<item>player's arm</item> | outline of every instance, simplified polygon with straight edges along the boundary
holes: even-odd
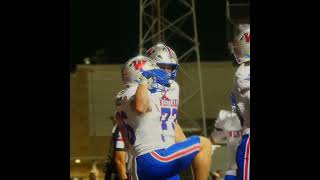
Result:
[[[127,140],[126,132],[125,128],[124,123],[120,114],[120,112],[118,108],[117,107],[117,111],[115,115],[116,120],[118,128],[119,128],[119,132],[118,136],[121,140],[122,138],[122,140],[125,146],[128,142],[128,138]],[[117,140],[116,142],[116,146],[118,146],[119,142]]]
[[[151,111],[151,107],[149,105],[149,96],[150,92],[148,89],[149,87],[153,82],[156,83],[167,86],[169,85],[169,81],[167,77],[166,72],[158,67],[154,62],[148,61],[149,64],[148,64],[146,68],[147,70],[143,69],[144,67],[140,70],[141,75],[139,79],[139,84],[134,96],[131,102],[132,102],[132,106],[135,111],[139,114],[142,114]]]
[[[125,161],[126,155],[126,151],[121,151],[117,150],[119,151],[115,151],[115,162],[118,174],[120,180],[124,180],[128,179],[126,172],[126,165]]]
[[[176,142],[180,142],[186,140],[186,138],[185,134],[184,134],[182,129],[180,125],[179,125],[177,121],[175,124],[175,140]]]
[[[120,180],[124,180],[127,179],[126,170],[126,164],[125,160],[126,156],[126,152],[124,138],[121,137],[124,137],[121,131],[121,128],[118,126],[116,130],[117,132],[116,136],[114,140],[114,161],[116,165],[117,170]]]
[[[138,114],[142,114],[147,112],[151,110],[151,109],[149,106],[149,94],[148,89],[149,85],[148,84],[148,80],[143,76],[140,77],[140,82],[137,89],[134,97],[132,100],[132,105],[134,109]]]

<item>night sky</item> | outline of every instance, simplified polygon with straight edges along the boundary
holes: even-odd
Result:
[[[109,63],[123,63],[133,56],[138,53],[139,31],[139,0],[124,0],[120,1],[108,0],[71,0],[71,5],[70,18],[71,24],[70,31],[71,69],[73,69],[76,64],[83,63],[83,58],[95,55],[97,49],[105,48]],[[201,60],[226,60],[228,54],[226,36],[225,1],[199,0],[196,3],[196,10],[198,25],[198,33],[200,45]],[[176,43],[178,47],[179,42]]]

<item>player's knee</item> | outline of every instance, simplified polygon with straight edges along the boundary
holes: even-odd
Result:
[[[210,150],[211,152],[212,147],[212,143],[211,142],[208,138],[200,136],[200,142],[201,148],[208,150]]]

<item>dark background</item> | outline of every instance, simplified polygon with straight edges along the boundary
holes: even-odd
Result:
[[[95,56],[97,49],[105,49],[106,61],[105,63],[123,63],[133,56],[138,52],[139,32],[139,0],[115,1],[97,0],[93,1],[85,0],[71,0],[70,9],[70,29],[71,71],[75,69],[75,64],[83,63],[83,58]],[[200,47],[201,60],[209,61],[230,59],[228,55],[226,36],[226,30],[225,1],[213,1],[196,1],[196,12],[198,27],[198,32]],[[171,8],[169,14],[172,13],[174,16],[175,10]],[[174,44],[180,45],[179,41]]]

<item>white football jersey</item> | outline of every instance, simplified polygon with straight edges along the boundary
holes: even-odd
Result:
[[[165,147],[162,138],[162,134],[163,134],[160,120],[161,114],[160,107],[157,106],[155,102],[159,102],[159,95],[156,93],[152,93],[148,90],[149,100],[149,106],[153,109],[149,112],[140,115],[136,113],[134,109],[130,106],[130,101],[134,96],[136,92],[138,85],[127,88],[124,91],[117,95],[117,116],[118,122],[120,127],[124,127],[123,135],[123,139],[128,142],[128,146],[130,151],[134,157],[159,149],[163,149]]]
[[[236,160],[235,161],[237,148],[240,142],[242,135],[242,130],[240,121],[236,113],[234,113],[230,111],[224,110],[220,110],[219,115],[214,125],[214,129],[210,136],[214,139],[216,143],[218,143],[222,140],[226,138],[227,140],[227,169],[230,170],[235,170],[237,169]],[[229,174],[232,175],[234,174]]]
[[[179,86],[174,80],[171,84],[170,88],[166,88],[166,91],[158,92],[154,94],[156,95],[158,99],[154,101],[154,102],[158,108],[159,107],[161,115],[161,118],[159,119],[161,123],[162,137],[161,137],[165,147],[166,148],[174,144],[175,144],[175,124],[177,121],[178,116],[179,94]]]
[[[239,66],[239,67],[235,75],[234,90],[235,97],[237,102],[237,106],[243,119],[243,127],[246,128],[250,128],[250,65],[245,65],[245,63],[244,63]]]

